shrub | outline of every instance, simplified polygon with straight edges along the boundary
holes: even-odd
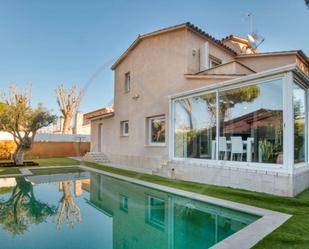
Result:
[[[13,153],[15,151],[16,147],[15,143],[12,141],[0,141],[0,159],[10,159],[11,153]]]

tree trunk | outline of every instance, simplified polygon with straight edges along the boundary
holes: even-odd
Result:
[[[18,165],[23,165],[25,150],[24,146],[18,146],[15,151],[13,155],[13,159],[15,164]]]
[[[71,115],[65,115],[64,117],[62,129],[62,134],[69,134],[70,129],[70,125],[72,117]]]

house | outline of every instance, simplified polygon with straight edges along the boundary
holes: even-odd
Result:
[[[91,151],[85,159],[106,163],[118,167],[180,179],[288,196],[294,196],[309,186],[307,101],[309,81],[309,59],[301,50],[273,52],[261,52],[251,47],[247,39],[232,35],[219,41],[189,22],[139,36],[111,67],[115,74],[114,105],[113,109],[106,109],[91,118]]]

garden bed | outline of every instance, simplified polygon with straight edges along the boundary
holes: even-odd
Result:
[[[18,167],[33,166],[38,166],[39,164],[33,161],[26,161],[22,164],[24,165],[17,165],[13,162],[0,162],[0,167]]]

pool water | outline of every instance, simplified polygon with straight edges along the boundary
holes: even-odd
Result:
[[[0,248],[7,249],[136,249],[187,249],[208,248],[224,239],[255,221],[259,217],[252,215],[190,199],[123,181],[101,174],[80,171],[63,174],[59,173],[52,175],[38,175],[14,178],[0,178]]]

